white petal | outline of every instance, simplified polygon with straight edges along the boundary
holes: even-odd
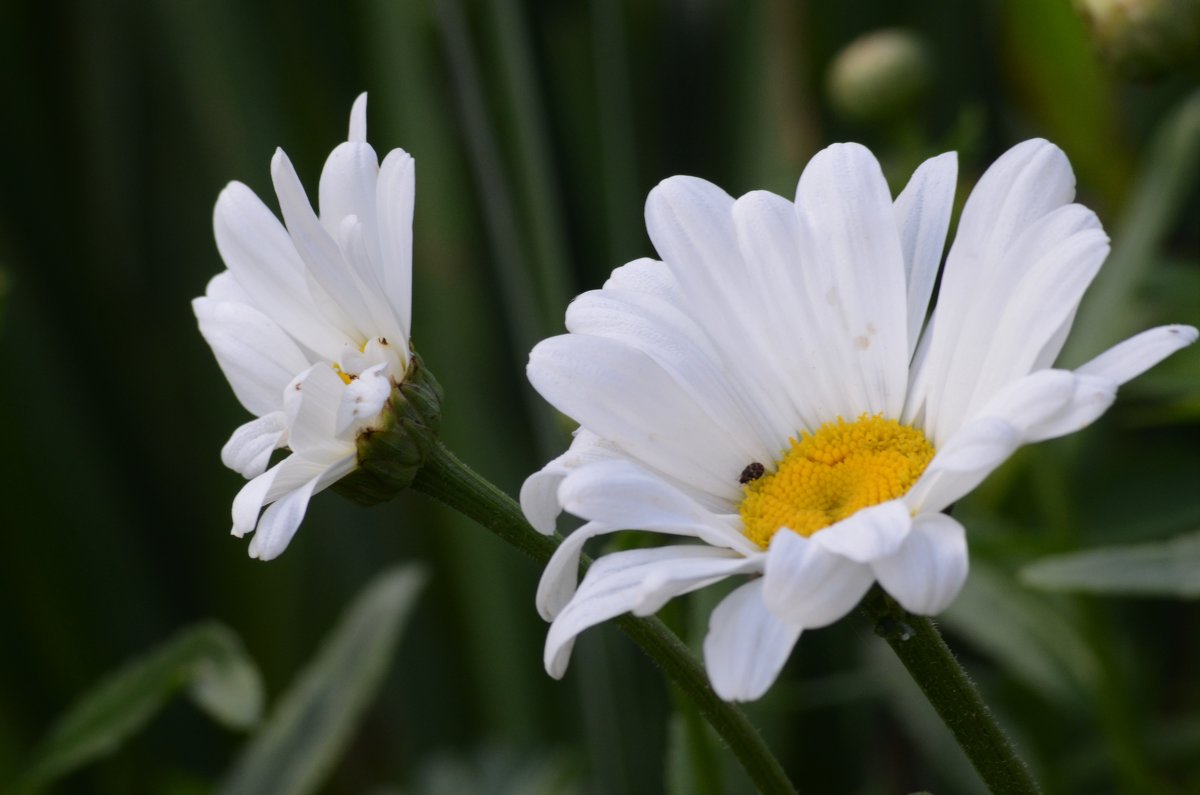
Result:
[[[1104,413],[1115,400],[1117,384],[1108,378],[1059,370],[1044,370],[1032,374],[1009,385],[981,409],[978,416],[1001,418],[1018,431],[1021,444],[1045,440],[1081,430]]]
[[[288,232],[274,215],[248,187],[233,181],[219,195],[214,212],[214,234],[221,257],[245,293],[251,297],[254,305],[303,345],[326,358],[335,357],[345,337],[346,329],[335,327],[317,309],[309,292],[305,267]]]
[[[394,149],[386,156],[380,169],[377,187],[378,232],[381,257],[378,266],[386,297],[400,325],[406,344],[411,334],[412,258],[412,227],[415,189],[415,161],[404,150]]]
[[[334,148],[326,160],[319,180],[318,195],[321,222],[330,236],[336,241],[343,218],[355,216],[368,225],[373,224],[376,214],[376,183],[379,171],[379,162],[374,149],[366,142],[345,142]]]
[[[344,261],[349,264],[356,285],[369,314],[359,322],[362,329],[370,328],[374,334],[393,340],[403,340],[406,336],[384,293],[383,284],[379,277],[377,265],[382,256],[378,248],[378,238],[355,214],[343,217],[336,236]]]
[[[613,458],[617,454],[594,434],[582,428],[577,431],[569,449],[565,453],[546,464],[543,468],[526,479],[520,491],[520,503],[524,514],[529,522],[539,532],[549,536],[554,533],[557,518],[561,510],[557,495],[559,485],[569,472],[589,462]]]
[[[778,532],[773,536],[766,559],[763,596],[766,606],[780,619],[789,625],[806,628],[817,628],[833,623],[855,607],[874,581],[869,567],[828,551],[810,539],[785,529]]]
[[[828,551],[860,563],[867,563],[879,557],[890,555],[903,543],[912,521],[909,509],[902,500],[893,500],[860,510],[843,520],[812,534],[809,539]]]
[[[356,458],[352,455],[338,460],[317,462],[321,468],[319,474],[274,503],[263,513],[248,550],[250,557],[266,561],[275,558],[286,549],[304,517],[308,503],[314,493],[321,491],[351,471],[356,466]]]
[[[233,535],[240,537],[254,530],[258,520],[259,513],[263,507],[302,486],[311,479],[319,477],[327,468],[326,462],[308,459],[293,453],[246,484],[237,494],[232,504]]]
[[[288,335],[260,311],[246,304],[221,302],[205,297],[193,299],[193,309],[198,320],[201,333],[212,348],[219,364],[238,399],[246,409],[258,417],[281,409],[285,387],[296,375],[310,366],[308,360]]]
[[[222,463],[248,478],[256,477],[265,471],[272,452],[287,445],[287,430],[286,417],[283,411],[274,411],[239,427],[224,446],[221,452]]]
[[[835,144],[818,153],[803,171],[797,190],[797,209],[802,220],[802,260],[815,306],[822,314],[822,343],[846,363],[849,373],[844,414],[855,417],[864,412],[894,417],[903,409],[910,356],[904,259],[891,198],[879,164],[867,149],[857,144]]]
[[[824,341],[823,299],[811,290],[805,276],[815,263],[802,261],[801,222],[794,203],[767,191],[755,191],[740,197],[734,205],[733,214],[746,269],[744,281],[759,292],[760,313],[769,330],[758,343],[768,352],[767,371],[774,375],[774,384],[766,387],[768,393],[788,396],[792,412],[790,426],[783,434],[783,439],[793,435],[799,427],[815,428],[844,410],[844,385],[849,375],[846,364]]]
[[[273,559],[284,551],[298,528],[306,512],[308,503],[318,482],[318,478],[313,478],[272,505],[264,512],[247,550],[250,557],[266,561]]]
[[[748,440],[725,431],[725,425],[708,415],[694,397],[645,354],[620,343],[597,337],[572,334],[543,340],[531,352],[527,373],[534,388],[560,411],[653,468],[732,504],[741,499],[738,477],[747,464],[757,460],[760,453]]]
[[[548,561],[539,582],[535,598],[535,604],[540,616],[547,621],[552,621],[570,601],[576,592],[579,564],[584,545],[588,540],[599,535],[615,532],[619,530],[594,522],[589,522],[567,535]]]
[[[927,160],[918,168],[893,205],[899,230],[906,271],[907,291],[908,339],[910,358],[915,350],[927,312],[932,291],[941,262],[952,210],[957,178],[957,154],[949,152]]]
[[[758,562],[730,552],[701,546],[672,546],[612,553],[601,558],[592,565],[572,600],[554,620],[548,633],[545,652],[545,666],[552,677],[560,678],[565,671],[574,638],[585,629],[627,612],[643,615],[654,613],[672,597],[704,587],[733,574],[754,570]]]
[[[947,258],[937,302],[939,320],[933,327],[926,417],[938,445],[962,422],[975,389],[978,374],[997,320],[1021,274],[1048,245],[1073,233],[1084,216],[1073,210],[1043,221],[1074,197],[1074,176],[1062,151],[1045,141],[1033,140],[1012,148],[989,168],[967,199],[953,244]],[[1014,248],[1028,250],[1028,257]]]
[[[367,93],[363,92],[357,97],[352,106],[349,125],[348,141],[355,142],[365,142],[367,133],[367,122],[366,118],[367,102]]]
[[[361,323],[369,317],[369,312],[360,290],[356,274],[344,259],[338,245],[322,225],[313,211],[303,187],[290,161],[282,150],[277,150],[272,160],[271,172],[280,207],[289,233],[308,273],[334,303],[321,306],[325,314],[352,339],[364,339],[371,334],[362,330]]]
[[[380,364],[364,371],[344,389],[338,408],[334,433],[340,438],[353,438],[353,434],[372,423],[380,414],[392,393],[392,384],[387,374],[388,364]]]
[[[231,271],[227,269],[211,278],[206,287],[205,296],[219,302],[227,302],[253,305],[253,301],[247,292],[239,284]]]
[[[1075,313],[1084,292],[1095,276],[1108,253],[1108,238],[1096,223],[1096,227],[1087,227],[1046,248],[1012,291],[1007,307],[990,329],[991,339],[979,368],[979,374],[974,394],[965,412],[968,417],[1001,386],[1030,373],[1040,358],[1044,358],[1051,341],[1064,339],[1060,333],[1064,325]]]
[[[1171,325],[1150,329],[1122,342],[1091,360],[1076,370],[1078,374],[1099,376],[1110,379],[1120,385],[1138,376],[1176,351],[1195,342],[1198,334],[1196,327],[1182,325]]]
[[[736,589],[718,604],[710,616],[709,629],[704,641],[704,656],[706,669],[715,692],[726,701],[750,701],[761,697],[775,681],[802,631],[799,626],[785,624],[766,608],[763,599],[763,580],[759,578]]]
[[[971,491],[1015,452],[1022,440],[1020,432],[1006,421],[995,417],[983,417],[968,422],[939,449],[925,471],[903,499],[914,513],[934,513],[942,510]]]
[[[286,390],[285,409],[288,415],[289,431],[289,446],[295,451],[313,458],[339,458],[354,449],[354,442],[337,438],[335,431],[337,414],[347,386],[328,364],[318,364],[302,375]]]
[[[675,295],[669,299],[696,320],[721,359],[728,380],[752,394],[769,426],[787,435],[796,429],[784,422],[787,396],[780,393],[770,345],[780,331],[771,327],[752,272],[758,265],[743,261],[733,215],[734,200],[717,186],[695,177],[676,176],[663,181],[651,191],[646,204],[647,231],[673,278]]]
[[[757,551],[757,547],[735,528],[733,519],[727,515],[714,514],[662,479],[625,460],[595,461],[568,474],[558,488],[558,500],[565,510],[582,518],[612,527],[647,530],[666,534],[694,536],[712,545],[736,549],[749,553]]]
[[[714,421],[720,423],[728,434],[750,436],[757,441],[755,455],[764,459],[773,458],[777,451],[779,439],[786,439],[797,430],[791,415],[764,404],[761,395],[746,388],[746,383],[731,372],[700,326],[672,303],[657,296],[626,290],[607,288],[583,293],[571,303],[566,314],[566,328],[573,334],[598,336],[621,343],[648,356],[693,398]]]
[[[639,258],[614,269],[604,284],[603,289],[619,289],[642,293],[678,303],[682,295],[682,291],[670,270],[663,262],[649,258]]]
[[[946,609],[956,597],[964,584],[968,573],[968,553],[964,529],[956,520],[944,514],[921,514],[914,519],[912,529],[904,543],[894,555],[873,561],[871,566],[882,587],[908,611],[920,615],[934,615]]]

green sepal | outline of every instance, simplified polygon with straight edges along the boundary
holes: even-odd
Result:
[[[437,444],[441,420],[442,388],[410,344],[410,361],[402,383],[394,388],[382,414],[380,427],[362,431],[357,438],[358,468],[331,486],[336,492],[362,505],[374,505],[391,499],[410,485]]]

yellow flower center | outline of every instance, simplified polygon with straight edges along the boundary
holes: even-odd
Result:
[[[776,531],[784,527],[806,537],[863,509],[902,496],[915,482],[935,454],[934,447],[919,430],[879,416],[863,415],[853,422],[837,421],[821,425],[814,434],[802,432],[800,441],[793,440],[772,474],[763,475],[764,467],[752,463],[743,474],[744,497],[739,507],[746,537],[765,549]]]

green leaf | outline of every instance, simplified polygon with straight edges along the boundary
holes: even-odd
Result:
[[[1024,568],[1019,574],[1023,582],[1044,590],[1185,598],[1192,599],[1200,597],[1200,532],[1193,532],[1162,542],[1097,548],[1075,553],[1047,557]]]
[[[261,714],[263,698],[260,674],[233,631],[217,623],[205,623],[186,629],[154,651],[113,672],[86,695],[61,719],[42,745],[17,788],[19,792],[35,793],[73,770],[115,752],[123,742],[141,730],[179,688],[187,687],[190,696],[202,709],[227,727],[245,729],[257,723]]]
[[[225,795],[274,792],[302,795],[317,790],[341,755],[363,715],[381,685],[391,661],[397,637],[427,577],[421,567],[412,564],[393,568],[376,577],[358,596],[323,643],[317,655],[281,699],[260,731],[253,737],[219,791]]]

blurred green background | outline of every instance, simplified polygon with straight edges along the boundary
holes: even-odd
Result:
[[[376,697],[320,792],[747,792],[748,785],[734,762],[676,701],[648,661],[611,626],[586,633],[563,683],[550,681],[540,665],[545,627],[532,608],[538,568],[482,531],[414,494],[369,511],[322,493],[286,554],[263,565],[226,531],[240,477],[220,466],[219,448],[245,416],[198,333],[188,302],[222,266],[211,238],[211,206],[226,181],[242,179],[274,206],[267,163],[276,145],[287,150],[311,192],[359,91],[369,91],[369,139],[380,153],[401,145],[417,158],[414,340],[446,389],[445,440],[466,460],[508,492],[565,445],[566,429],[523,380],[524,356],[536,340],[561,331],[566,302],[627,260],[653,254],[641,220],[646,191],[677,172],[707,177],[735,195],[764,187],[790,196],[805,160],[830,141],[860,140],[877,151],[897,191],[919,159],[950,148],[960,151],[960,203],[983,168],[1012,143],[1037,135],[1063,146],[1078,172],[1080,200],[1097,210],[1114,240],[1114,256],[1087,298],[1066,356],[1074,365],[1130,332],[1160,322],[1200,323],[1200,116],[1194,41],[1179,57],[1152,36],[1188,29],[1187,2],[1132,55],[1121,50],[1122,21],[1103,29],[1106,59],[1067,0],[824,3],[457,0],[239,3],[234,0],[69,0],[6,5],[0,15],[4,150],[0,157],[0,562],[0,789],[21,772],[57,717],[107,673],[197,621],[211,618],[232,627],[259,668],[274,704],[366,581],[395,561],[423,560],[430,575]],[[1048,555],[1113,544],[1162,541],[1200,530],[1200,351],[1191,348],[1124,390],[1117,408],[1084,434],[1024,451],[957,510],[972,535],[972,582],[941,624],[1051,793],[1200,792],[1200,546],[1160,556],[1181,570],[1131,599],[1023,567]],[[853,617],[805,636],[776,687],[749,711],[803,792],[978,792],[967,763],[867,624]],[[57,792],[203,793],[229,769],[246,739],[177,699],[110,756],[61,780]],[[864,33],[896,26],[911,32],[916,49],[866,93],[832,101],[827,86],[835,56]],[[698,644],[713,597],[702,594],[669,606],[663,616]]]

